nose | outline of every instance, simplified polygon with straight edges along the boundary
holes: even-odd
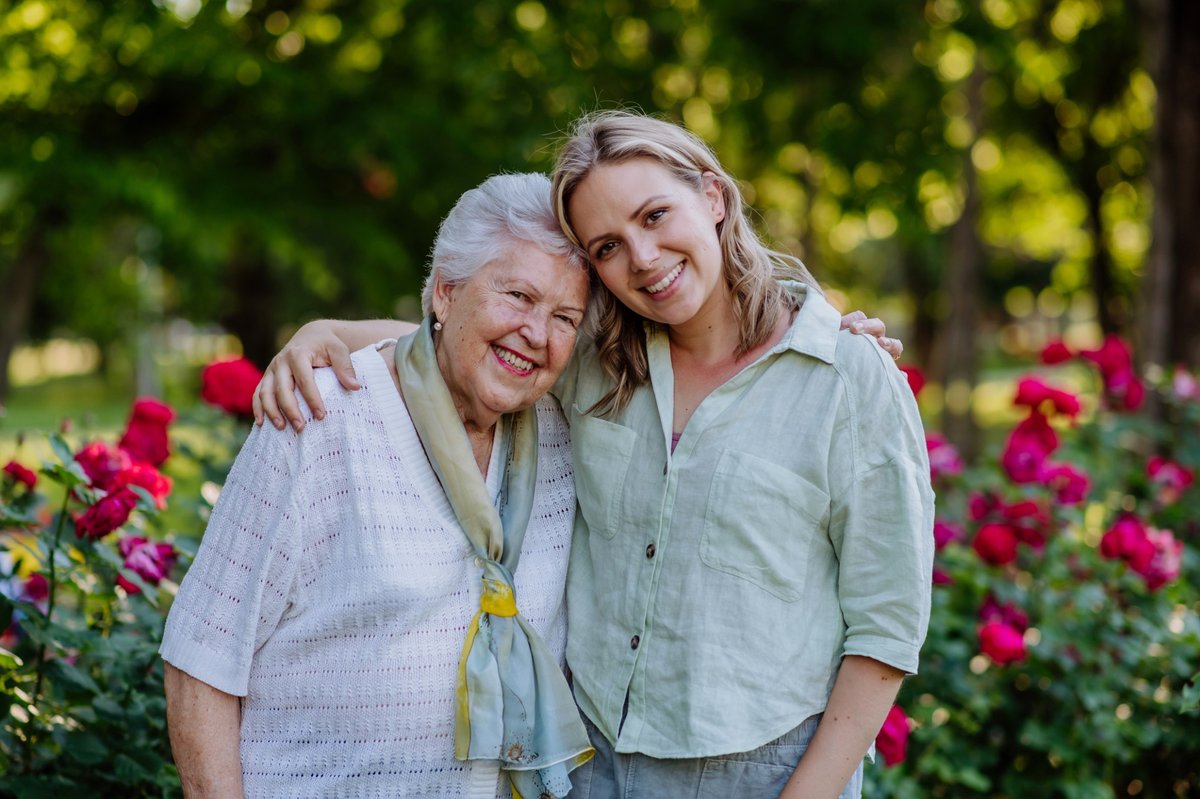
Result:
[[[531,347],[538,349],[544,348],[548,341],[550,320],[548,314],[539,309],[535,309],[526,314],[521,329],[521,334]]]
[[[635,271],[647,271],[655,268],[661,254],[659,247],[653,237],[645,235],[638,235],[630,238],[628,245],[630,254],[631,268]]]

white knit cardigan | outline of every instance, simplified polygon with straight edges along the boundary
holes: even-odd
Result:
[[[215,688],[243,698],[240,747],[246,797],[507,797],[508,789],[494,764],[462,763],[453,758],[454,698],[458,661],[468,622],[479,607],[480,569],[428,461],[385,362],[373,346],[353,354],[361,390],[344,392],[329,369],[316,372],[327,418],[306,426],[302,435],[265,426],[252,430],[225,484],[196,557],[170,610],[161,651],[166,661]],[[539,451],[537,493],[516,576],[517,605],[561,662],[566,638],[564,587],[575,500],[568,431],[558,404],[548,396],[538,403]]]

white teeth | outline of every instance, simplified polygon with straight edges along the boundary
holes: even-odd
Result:
[[[534,363],[519,356],[505,349],[493,347],[494,352],[504,361],[520,371],[531,371],[534,367]]]
[[[661,291],[671,284],[680,273],[683,267],[682,262],[672,270],[659,281],[650,286],[646,287],[647,292],[653,294],[657,293]]]

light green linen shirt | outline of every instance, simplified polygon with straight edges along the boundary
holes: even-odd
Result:
[[[707,397],[696,410],[671,454],[673,378],[667,335],[649,328],[647,346],[651,377],[622,412],[606,419],[584,413],[609,390],[591,343],[584,341],[556,390],[571,426],[579,508],[568,577],[569,659],[578,704],[618,750],[665,758],[699,757],[751,750],[777,737],[824,709],[843,655],[863,655],[914,674],[929,618],[934,500],[921,421],[904,375],[872,338],[838,331],[840,316],[820,294],[787,284],[802,307],[782,341]]]

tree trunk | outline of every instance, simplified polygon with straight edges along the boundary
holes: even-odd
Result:
[[[1157,88],[1156,130],[1150,153],[1151,180],[1154,191],[1151,251],[1147,261],[1140,299],[1139,348],[1142,363],[1168,366],[1177,362],[1200,367],[1200,168],[1200,5],[1193,0],[1144,0],[1143,11],[1147,35],[1145,41],[1148,65]]]
[[[261,244],[251,234],[243,233],[237,238],[230,256],[228,280],[227,310],[220,320],[223,326],[238,338],[242,345],[244,356],[263,369],[279,348],[277,340],[279,312],[277,308],[272,275]]]
[[[39,281],[49,262],[47,239],[49,231],[60,222],[59,212],[52,208],[44,211],[28,232],[4,280],[4,289],[0,294],[0,405],[7,401],[10,392],[9,361],[16,346],[26,329]]]
[[[967,147],[963,159],[964,209],[950,232],[945,278],[949,312],[943,337],[945,358],[944,384],[947,396],[943,412],[943,432],[967,459],[974,459],[978,448],[978,431],[970,402],[971,394],[977,382],[978,360],[977,335],[984,254],[978,231],[980,207],[976,173]],[[984,77],[982,68],[977,65],[966,86],[970,119],[977,136],[982,124],[981,88]]]

